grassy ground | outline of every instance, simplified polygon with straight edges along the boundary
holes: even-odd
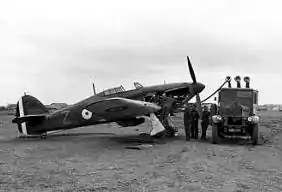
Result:
[[[51,136],[45,140],[35,139],[14,139],[17,134],[16,127],[11,122],[12,116],[0,115],[0,191],[120,191],[124,192],[131,191],[147,191],[151,192],[158,191],[215,191],[219,192],[244,191],[282,191],[282,141],[281,136],[282,124],[282,113],[275,113],[267,112],[261,114],[262,120],[262,131],[266,140],[265,144],[253,147],[245,142],[239,143],[226,143],[219,145],[211,145],[210,141],[200,142],[194,141],[186,142],[183,136],[161,143],[153,144],[152,148],[140,150],[127,149],[126,146],[131,145],[130,138],[143,131],[148,131],[147,124],[137,127],[120,129],[114,125],[107,125],[90,127],[69,131],[67,135]],[[181,130],[183,127],[181,115],[174,118],[175,123]]]

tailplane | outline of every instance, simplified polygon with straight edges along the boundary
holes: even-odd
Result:
[[[21,97],[17,103],[16,113],[16,117],[12,120],[12,122],[17,124],[18,125],[18,129],[21,134],[26,135],[30,134],[30,129],[33,127],[37,126],[42,123],[45,119],[47,114],[49,114],[48,108],[44,106],[39,100],[32,96],[28,95],[25,95]]]

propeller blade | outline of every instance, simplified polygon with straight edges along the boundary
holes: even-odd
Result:
[[[191,77],[193,81],[193,83],[196,83],[196,78],[192,65],[188,56],[187,57],[188,65]]]
[[[189,88],[189,96],[188,96],[184,99],[183,104],[185,104],[195,96],[196,96],[196,103],[197,109],[199,113],[200,118],[202,118],[202,111],[201,102],[200,98],[199,93],[195,93],[193,86],[193,84],[196,84],[197,83],[195,73],[190,60],[188,56],[187,57],[188,65],[191,77],[193,81],[192,87],[191,85]]]
[[[195,94],[194,90],[192,86],[189,86],[189,95],[187,96],[186,97],[183,102],[183,104],[189,103],[187,102],[192,99],[195,95]]]

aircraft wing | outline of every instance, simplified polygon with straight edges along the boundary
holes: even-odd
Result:
[[[161,109],[161,107],[157,105],[152,103],[134,100],[123,98],[116,97],[114,98],[110,98],[93,103],[87,105],[86,110],[90,112],[94,115],[98,116],[108,121],[113,121],[126,119],[140,116],[157,112]]]

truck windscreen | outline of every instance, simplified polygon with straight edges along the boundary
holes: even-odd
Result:
[[[224,105],[229,105],[234,102],[237,101],[243,105],[249,106],[253,104],[252,102],[253,96],[252,92],[248,91],[237,91],[232,90],[228,91],[222,91],[220,94],[220,102],[222,107],[226,106]]]

